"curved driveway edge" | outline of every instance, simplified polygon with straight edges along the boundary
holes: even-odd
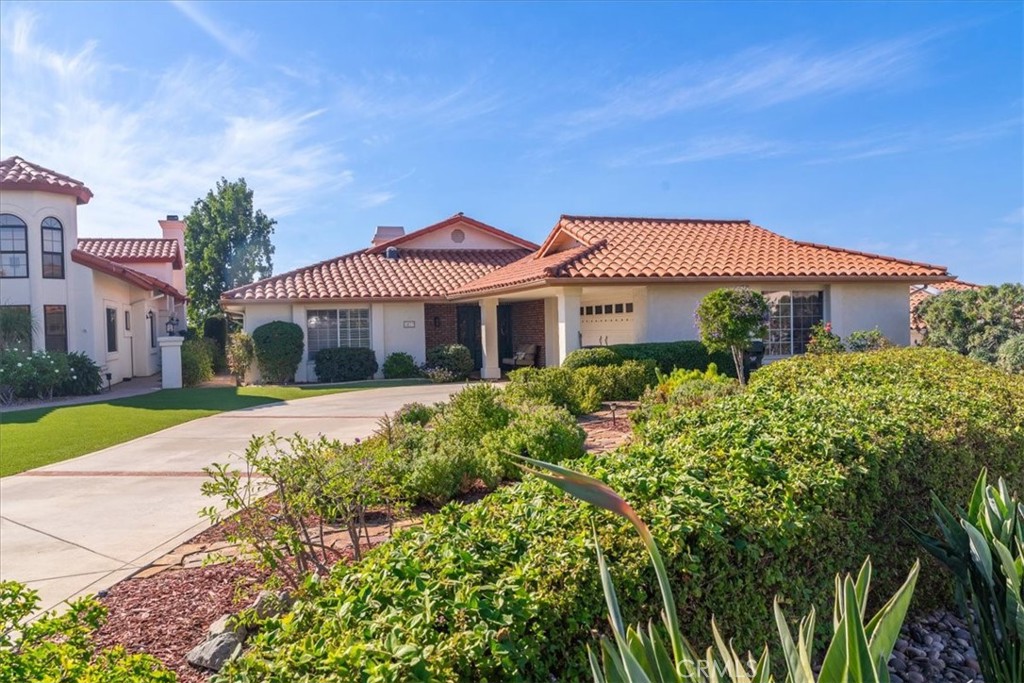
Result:
[[[317,435],[347,441],[371,435],[381,417],[412,401],[431,403],[445,400],[465,385],[449,384],[380,388],[341,393],[236,410],[202,418],[93,453],[0,479],[0,579],[21,581],[41,593],[41,610],[54,609],[70,598],[104,589],[140,569],[208,526],[197,511],[214,502],[200,495],[203,468],[215,462],[224,462],[244,450],[252,434]]]

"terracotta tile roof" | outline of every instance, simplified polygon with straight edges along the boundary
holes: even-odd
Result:
[[[921,332],[926,329],[925,323],[916,316],[917,308],[923,301],[944,292],[951,291],[963,291],[984,289],[981,285],[955,280],[940,282],[927,285],[911,285],[910,290],[910,329]]]
[[[92,254],[76,248],[71,251],[71,260],[97,271],[102,272],[143,289],[153,291],[159,291],[170,296],[179,301],[187,301],[187,297],[170,284],[159,279],[108,259]]]
[[[617,279],[695,279],[718,280],[751,279],[898,279],[916,282],[949,279],[945,267],[910,261],[789,239],[746,221],[563,216],[537,253],[465,286],[455,293],[459,296],[491,290],[537,285],[545,281],[565,278],[607,281]]]
[[[93,196],[93,192],[80,181],[52,170],[31,163],[18,156],[13,156],[0,161],[0,189],[48,192],[67,195],[75,197],[79,205],[87,204]]]
[[[93,255],[122,263],[155,262],[172,262],[174,269],[182,269],[182,257],[176,239],[153,238],[85,238],[79,239],[77,248]]]
[[[399,258],[390,259],[369,249],[342,256],[224,292],[221,298],[221,303],[294,300],[312,301],[345,299],[360,300],[444,299],[448,293],[496,269],[518,260],[530,252],[525,249],[491,250],[422,249],[399,249]]]
[[[538,245],[529,241],[467,216],[460,212],[442,221],[369,248],[367,253],[383,253],[389,246],[398,246],[413,239],[419,238],[427,234],[461,223],[468,224],[484,232],[510,243],[510,248],[524,248],[532,251],[537,249]]]

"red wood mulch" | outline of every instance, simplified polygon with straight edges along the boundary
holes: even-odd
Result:
[[[197,568],[166,571],[148,578],[124,580],[112,587],[102,601],[108,611],[108,619],[95,636],[99,648],[121,644],[131,652],[152,654],[176,673],[181,683],[206,683],[211,673],[191,666],[185,659],[188,652],[205,639],[208,626],[222,615],[239,611],[250,604],[270,574],[246,561]],[[611,411],[605,410],[581,419],[580,423],[588,434],[588,440],[613,441],[625,440],[632,431],[624,405],[611,420]],[[202,532],[187,543],[202,543],[224,540],[233,520],[228,520]],[[481,491],[472,491],[459,498],[464,503],[474,502],[487,495]],[[434,510],[418,507],[411,512],[417,516]],[[343,560],[350,561],[349,551]]]

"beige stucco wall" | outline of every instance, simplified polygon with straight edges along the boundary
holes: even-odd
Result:
[[[832,331],[844,338],[852,331],[872,329],[877,326],[888,339],[895,344],[905,346],[910,344],[909,313],[909,289],[905,283],[841,283],[833,284],[830,289]]]
[[[516,248],[516,246],[502,239],[478,229],[466,223],[459,223],[449,227],[437,230],[399,245],[399,249],[405,248],[428,249],[505,249]],[[457,229],[462,230],[465,236],[464,242],[459,243],[452,241],[452,233]]]

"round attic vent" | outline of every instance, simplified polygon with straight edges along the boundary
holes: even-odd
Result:
[[[459,229],[454,229],[451,233],[451,240],[455,243],[460,243],[464,242],[465,238],[465,234],[463,230]]]

